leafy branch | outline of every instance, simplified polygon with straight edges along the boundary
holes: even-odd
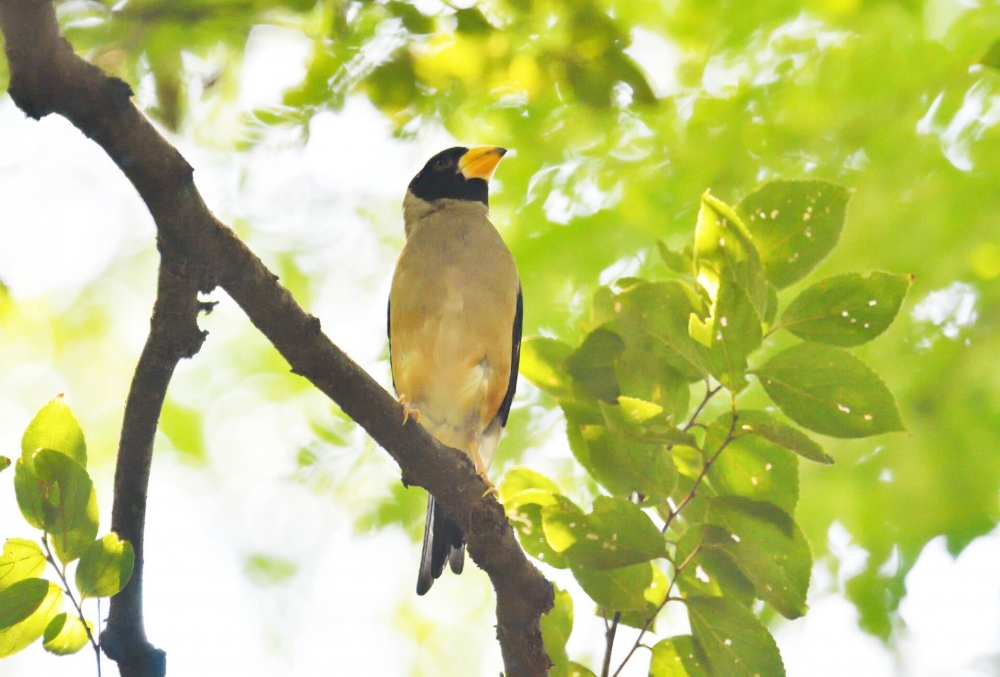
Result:
[[[77,602],[65,574],[65,565],[60,569],[53,556],[48,541],[47,534],[43,532],[41,540],[45,553],[46,561],[55,569],[62,584],[63,591],[70,599],[77,613],[79,619],[86,632],[87,638],[94,650],[97,667],[97,676],[101,677],[101,652],[99,643],[95,638],[91,629],[91,625],[86,619],[83,612],[81,604]]]

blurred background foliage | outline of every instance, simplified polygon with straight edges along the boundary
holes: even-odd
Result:
[[[71,0],[56,4],[65,34],[80,54],[132,85],[147,113],[168,130],[215,152],[247,154],[268,143],[307,144],[319,115],[366,97],[405,142],[430,132],[465,144],[492,143],[516,150],[499,169],[491,209],[520,266],[525,296],[525,332],[577,344],[590,327],[590,297],[599,286],[623,276],[667,276],[655,242],[686,243],[704,189],[733,205],[766,178],[825,178],[853,190],[841,244],[806,282],[848,270],[888,270],[917,276],[899,319],[885,336],[857,351],[884,378],[898,399],[908,433],[867,440],[824,440],[835,466],[802,465],[798,518],[819,560],[835,572],[840,562],[827,551],[827,533],[836,521],[868,555],[860,570],[852,570],[844,591],[859,609],[862,628],[888,640],[892,635],[908,572],[928,541],[943,534],[953,555],[996,526],[1000,509],[1000,71],[980,63],[1000,34],[1000,2],[947,0],[492,0],[487,2],[294,0]],[[401,523],[414,539],[421,529],[422,495],[395,485],[343,481],[381,453],[296,379],[270,347],[242,325],[228,330],[217,325],[211,344],[239,337],[239,350],[211,349],[197,358],[213,366],[190,376],[201,394],[168,402],[161,432],[194,466],[210,464],[212,398],[238,382],[255,388],[254,406],[298,407],[309,424],[291,474],[305,486],[353,505],[359,530]],[[89,434],[111,448],[133,360],[120,360],[114,331],[141,336],[145,326],[115,330],[114,286],[152,285],[154,261],[148,242],[69,302],[20,304],[0,290],[4,370],[23,374],[42,344],[66,383],[102,380],[106,396],[80,408]],[[239,106],[243,50],[262,25],[298,33],[306,44],[302,76],[275,101]],[[322,293],[325,268],[297,232],[263,228],[253,216],[232,221],[307,308]],[[492,474],[523,460],[531,464],[548,438],[564,434],[555,400],[522,382],[509,433]],[[402,242],[394,201],[356,207],[379,234],[382,260]],[[595,494],[564,461],[554,472],[577,499]],[[265,578],[275,576],[266,552],[247,564]],[[368,309],[363,317],[343,315],[342,322],[380,325],[382,314]],[[327,244],[326,255],[350,257],[344,242]],[[357,157],[333,155],[326,162],[353,164]],[[6,65],[0,58],[0,86],[6,86]],[[390,190],[401,198],[405,181]]]

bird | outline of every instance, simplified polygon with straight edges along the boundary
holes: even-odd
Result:
[[[388,315],[389,358],[394,389],[404,410],[403,423],[413,418],[443,444],[466,453],[493,494],[497,495],[487,473],[507,421],[516,388],[523,317],[523,301],[518,270],[513,256],[489,218],[488,184],[506,150],[496,146],[452,147],[433,155],[409,183],[403,202],[405,243],[396,263],[389,296]],[[463,572],[466,539],[460,527],[445,515],[433,495],[429,494],[416,592],[424,596],[443,571],[446,560],[454,574]]]

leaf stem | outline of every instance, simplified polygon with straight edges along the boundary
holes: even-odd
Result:
[[[88,638],[95,652],[97,667],[97,676],[101,677],[101,653],[100,646],[92,633],[83,613],[81,605],[76,599],[69,584],[65,574],[65,566],[60,569],[53,556],[47,538],[47,532],[43,532],[41,540],[46,554],[46,559],[53,567],[56,571],[63,585],[63,590],[70,599],[85,630]]]

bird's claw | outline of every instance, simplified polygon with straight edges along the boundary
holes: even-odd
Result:
[[[405,425],[411,417],[416,423],[420,423],[421,414],[419,409],[410,405],[408,399],[405,395],[401,395],[398,400],[403,409],[403,424]]]
[[[488,495],[492,495],[495,499],[499,501],[499,493],[495,486],[491,482],[488,478],[487,474],[485,470],[477,473],[487,486],[489,488],[482,494],[482,498],[484,498]]]

